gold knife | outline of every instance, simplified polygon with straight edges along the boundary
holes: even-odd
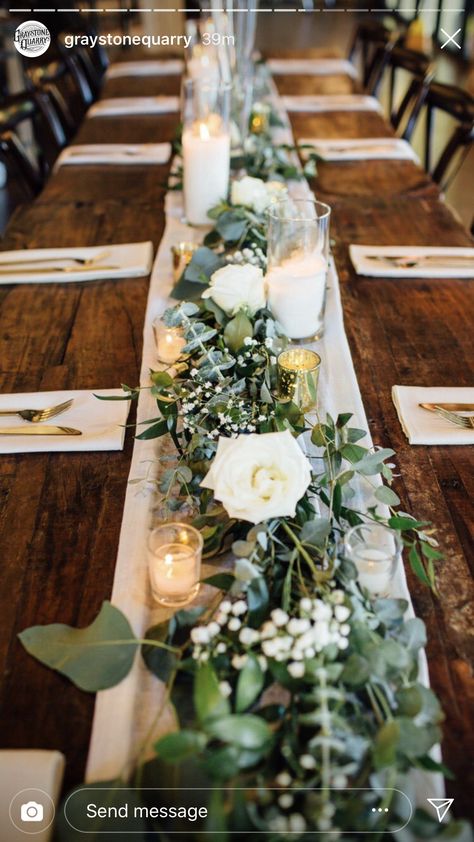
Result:
[[[22,269],[2,269],[0,265],[0,275],[29,275],[59,273],[85,273],[116,270],[123,268],[116,265],[110,265],[106,266],[98,264],[90,267],[78,266],[52,266],[48,268],[31,268],[27,267]]]
[[[16,436],[19,435],[34,435],[39,436],[43,435],[50,436],[75,436],[82,435],[82,432],[76,429],[70,427],[66,427],[42,425],[19,427],[0,427],[0,435]]]
[[[419,403],[419,406],[427,410],[435,412],[437,407],[449,411],[474,412],[474,403],[443,403]]]

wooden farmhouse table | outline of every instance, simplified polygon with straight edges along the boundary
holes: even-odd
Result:
[[[395,449],[399,475],[394,484],[405,510],[436,525],[445,560],[438,565],[439,600],[406,571],[416,613],[427,623],[430,677],[445,711],[443,759],[458,777],[446,787],[459,816],[472,814],[474,735],[474,601],[472,536],[474,520],[474,463],[472,447],[408,446],[390,397],[393,384],[462,386],[473,385],[474,287],[468,280],[392,280],[356,277],[348,256],[349,243],[473,246],[471,237],[440,198],[438,190],[421,168],[409,161],[320,163],[312,186],[318,198],[331,204],[334,252],[341,285],[346,329],[374,443]],[[27,655],[17,640],[17,633],[29,625],[60,622],[83,626],[90,623],[111,591],[133,439],[129,429],[123,452],[13,455],[0,457],[0,591],[3,597],[0,618],[0,737],[2,746],[60,749],[67,757],[66,788],[82,781],[95,699]],[[0,388],[3,393],[61,389],[98,389],[138,383],[148,278],[107,281],[0,286]],[[66,166],[52,176],[37,200],[15,212],[2,245],[3,249],[89,245],[151,240],[157,248],[164,229],[164,195],[169,166],[129,167]],[[179,118],[174,115],[85,119],[74,142],[155,142],[173,139]],[[393,135],[390,127],[377,112],[338,112],[290,115],[296,137],[356,138]],[[119,78],[106,82],[101,97],[179,93],[179,78]],[[295,76],[275,78],[284,93],[348,93],[349,79],[340,87],[331,80]]]

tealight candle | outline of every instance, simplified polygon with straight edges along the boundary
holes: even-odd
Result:
[[[389,595],[402,547],[399,536],[395,532],[381,524],[361,524],[350,529],[344,538],[345,556],[352,561],[356,567],[360,586],[366,589],[372,596],[385,596]]]
[[[173,364],[181,357],[183,349],[186,344],[182,331],[179,327],[170,327],[166,325],[161,317],[154,320],[153,327],[158,361],[168,364]]]
[[[158,527],[151,532],[148,541],[149,567],[151,588],[154,599],[161,604],[175,607],[182,606],[192,601],[198,593],[200,576],[203,541],[201,533],[193,527],[183,523],[173,522]]]
[[[308,411],[316,406],[317,398],[317,389],[321,359],[318,354],[310,350],[302,348],[289,348],[279,354],[277,362],[278,376],[278,393],[280,398],[293,401],[303,412]]]

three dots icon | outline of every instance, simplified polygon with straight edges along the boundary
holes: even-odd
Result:
[[[377,808],[373,807],[372,810],[372,812],[376,812],[381,813],[385,812],[386,813],[389,811],[388,808]]]

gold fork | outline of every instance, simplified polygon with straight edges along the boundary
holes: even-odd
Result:
[[[50,419],[64,412],[69,409],[73,402],[73,398],[58,405],[44,409],[4,410],[0,411],[0,416],[6,416],[17,415],[26,421],[36,423]]]
[[[466,429],[474,429],[474,416],[463,416],[457,413],[446,410],[436,405],[435,410],[436,414],[448,421],[458,426],[462,427]]]

